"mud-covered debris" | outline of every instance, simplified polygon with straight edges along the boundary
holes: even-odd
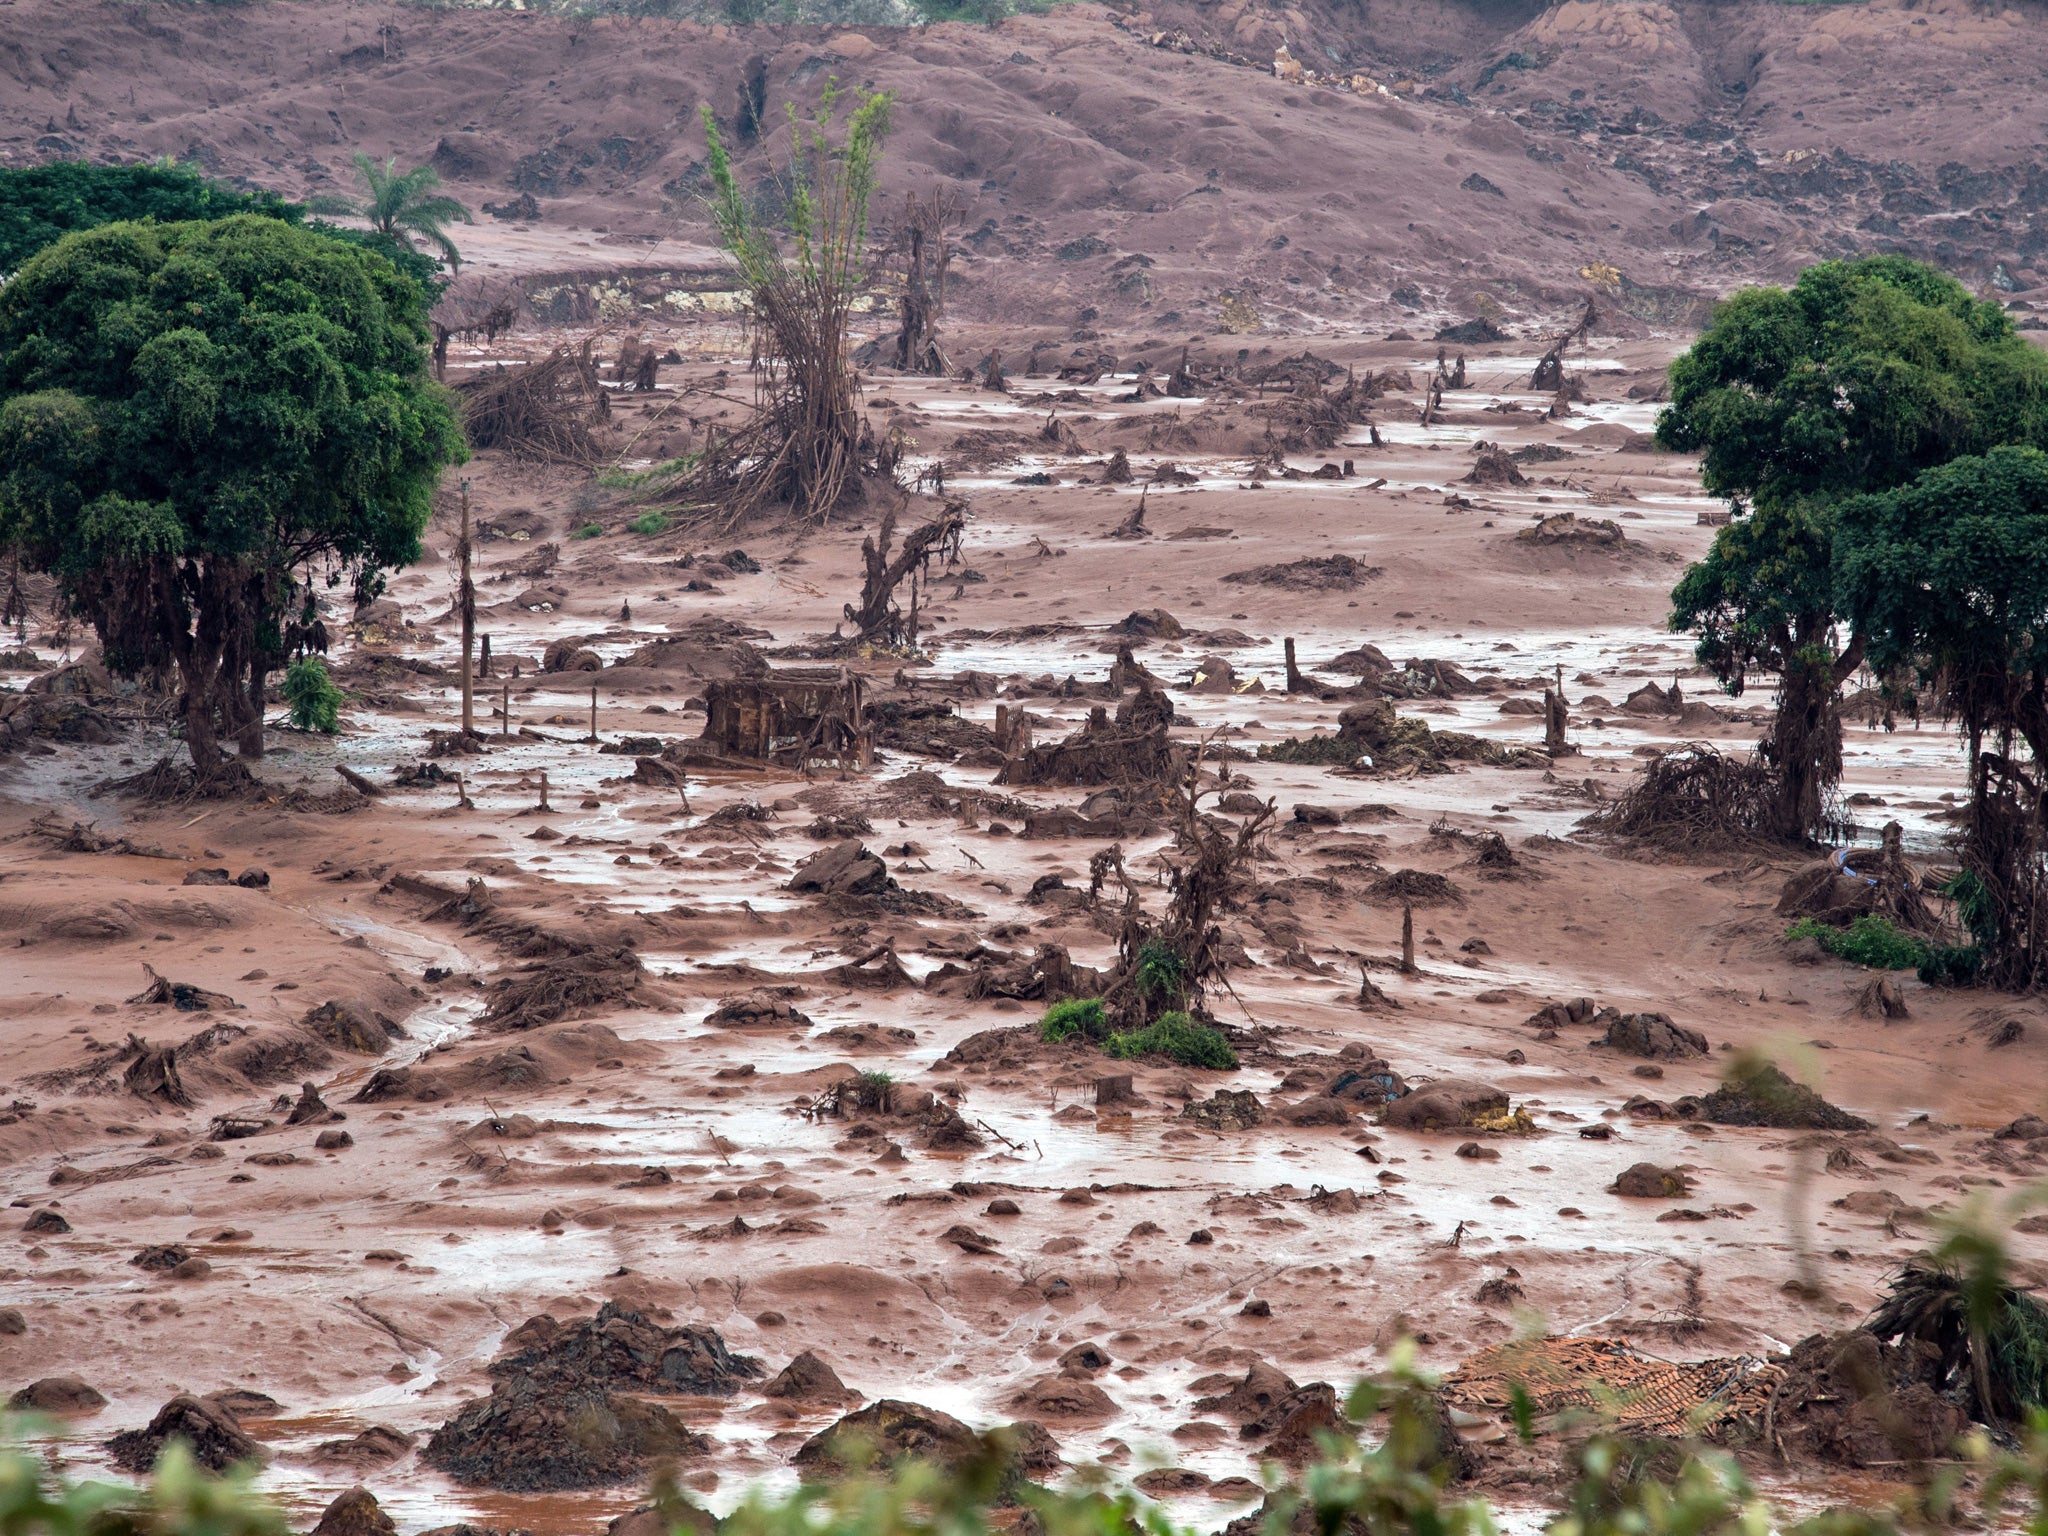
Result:
[[[1618,1015],[1610,1021],[1602,1043],[1623,1053],[1655,1060],[1678,1060],[1707,1055],[1710,1048],[1704,1033],[1674,1023],[1667,1015],[1655,1012]]]
[[[806,1480],[831,1480],[864,1465],[890,1466],[905,1460],[917,1460],[956,1470],[996,1450],[1008,1460],[1008,1469],[997,1494],[998,1503],[1011,1503],[1023,1478],[1055,1472],[1061,1464],[1057,1444],[1045,1427],[1025,1420],[981,1435],[945,1412],[898,1399],[883,1399],[847,1414],[803,1444],[794,1455],[794,1462]]]
[[[363,1486],[357,1485],[345,1491],[330,1502],[309,1536],[397,1536],[397,1527],[372,1494]]]
[[[1117,628],[1124,634],[1149,639],[1177,640],[1185,637],[1186,632],[1180,621],[1164,609],[1133,610]]]
[[[130,1264],[148,1273],[162,1273],[172,1271],[192,1257],[190,1250],[180,1244],[147,1245],[128,1259]]]
[[[1009,1396],[1007,1407],[1040,1418],[1076,1424],[1102,1424],[1117,1413],[1117,1404],[1103,1389],[1090,1380],[1062,1373],[1034,1378]]]
[[[406,1038],[406,1032],[395,1021],[358,999],[336,999],[318,1005],[303,1015],[302,1024],[317,1037],[336,1048],[361,1054],[381,1055],[393,1041]]]
[[[1285,563],[1265,565],[1227,574],[1219,579],[1225,583],[1268,586],[1297,591],[1341,591],[1352,590],[1383,574],[1382,568],[1365,564],[1348,555],[1304,558]]]
[[[63,1235],[72,1231],[72,1226],[62,1213],[52,1208],[45,1207],[34,1210],[25,1220],[21,1229],[25,1233],[40,1235]]]
[[[480,1019],[486,1027],[498,1030],[523,1030],[554,1022],[584,1010],[631,1004],[640,992],[647,975],[636,952],[622,946],[596,949],[534,962],[500,980]]]
[[[1329,1383],[1313,1382],[1292,1390],[1240,1427],[1243,1439],[1267,1441],[1260,1456],[1297,1466],[1319,1457],[1321,1435],[1349,1435],[1354,1432],[1339,1410],[1335,1390]]]
[[[184,1441],[200,1468],[218,1473],[242,1462],[264,1462],[266,1454],[226,1410],[213,1403],[188,1394],[179,1394],[166,1403],[143,1429],[120,1432],[105,1442],[115,1466],[136,1475],[152,1472],[164,1447],[173,1439]]]
[[[1482,443],[1479,447],[1472,470],[1459,482],[1482,486],[1520,486],[1528,483],[1509,452]]]
[[[150,984],[141,992],[125,1000],[132,1006],[170,1006],[180,1011],[227,1011],[240,1007],[232,997],[187,983],[174,981],[158,973],[145,962],[143,966]]]
[[[318,1442],[308,1453],[312,1460],[322,1465],[366,1469],[391,1463],[405,1456],[415,1445],[417,1437],[386,1425],[371,1425],[354,1436]]]
[[[1868,1130],[1871,1123],[1828,1102],[1812,1090],[1790,1079],[1775,1065],[1765,1064],[1740,1074],[1699,1100],[1698,1117],[1717,1124],[1785,1129]]]
[[[432,1433],[420,1459],[460,1483],[514,1492],[535,1492],[591,1488],[643,1481],[657,1462],[704,1454],[711,1446],[661,1405],[599,1389],[524,1376],[496,1383],[489,1398],[470,1403]]]
[[[766,989],[757,989],[746,993],[723,998],[704,1021],[707,1027],[726,1029],[810,1028],[812,1020],[785,999]]]
[[[1221,1132],[1249,1129],[1262,1123],[1265,1118],[1264,1108],[1254,1093],[1248,1090],[1217,1090],[1211,1098],[1185,1105],[1179,1117],[1205,1129]]]
[[[786,888],[794,892],[833,895],[875,895],[887,890],[892,883],[886,864],[854,837],[821,849],[798,865]]]
[[[1574,512],[1566,511],[1548,515],[1513,536],[1517,542],[1547,547],[1619,548],[1627,542],[1623,531],[1617,522],[1609,519],[1580,519]]]
[[[1933,1463],[1951,1455],[1957,1438],[1968,1426],[1968,1413],[1944,1391],[1939,1350],[1929,1341],[1907,1339],[1892,1345],[1861,1329],[1811,1336],[1793,1346],[1773,1411],[1774,1428],[1787,1456],[1861,1467]]]
[[[1465,904],[1463,893],[1448,877],[1433,872],[1398,868],[1379,876],[1367,888],[1368,895],[1382,902],[1403,904],[1423,908]]]
[[[507,1338],[517,1346],[491,1363],[489,1373],[500,1381],[525,1380],[560,1389],[599,1388],[705,1396],[730,1396],[763,1374],[758,1360],[731,1352],[719,1332],[705,1325],[687,1325],[666,1329],[637,1312],[608,1301],[594,1317],[563,1325],[542,1313]]]
[[[1234,1382],[1221,1376],[1199,1378],[1190,1389],[1212,1393],[1196,1400],[1192,1408],[1199,1414],[1218,1414],[1235,1420],[1242,1425],[1263,1421],[1274,1406],[1298,1390],[1297,1385],[1274,1365],[1255,1360],[1248,1368],[1244,1377]]]

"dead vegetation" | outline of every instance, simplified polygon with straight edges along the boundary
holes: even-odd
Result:
[[[1678,856],[1703,856],[1772,843],[1774,781],[1768,767],[1753,757],[1733,758],[1702,742],[1658,754],[1649,760],[1641,776],[1617,800],[1586,818],[1586,828]]]
[[[500,363],[457,385],[465,434],[473,447],[499,449],[525,462],[591,468],[605,456],[591,428],[608,413],[608,403],[593,356],[595,338],[586,338],[580,347],[558,346],[538,361],[512,368]]]
[[[555,1022],[581,1011],[634,1004],[647,977],[638,955],[628,948],[617,947],[550,959],[526,966],[500,980],[481,1017],[485,1027],[500,1031],[520,1031]]]

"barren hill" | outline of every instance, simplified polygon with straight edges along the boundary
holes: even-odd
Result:
[[[1039,17],[908,30],[704,26],[679,20],[274,1],[230,8],[21,0],[0,10],[0,158],[178,156],[295,194],[344,189],[352,149],[432,160],[460,195],[534,235],[532,266],[645,267],[652,240],[702,241],[700,102],[734,123],[743,82],[759,60],[772,124],[781,101],[813,102],[828,80],[895,91],[900,105],[885,190],[947,185],[963,199],[962,312],[998,319],[1213,329],[1225,295],[1241,294],[1265,321],[1298,329],[1346,319],[1425,330],[1447,318],[1564,311],[1604,266],[1619,274],[1609,323],[1688,324],[1706,297],[1826,255],[1894,248],[1939,260],[1978,284],[2019,291],[2036,284],[2048,188],[2035,104],[2048,77],[2048,18],[1954,0],[1837,5],[1567,0],[1562,5],[1165,0],[1134,14],[1078,3]],[[1338,85],[1289,84],[1272,73],[1280,44]],[[763,186],[784,128],[740,157]],[[569,254],[569,230],[597,242]]]

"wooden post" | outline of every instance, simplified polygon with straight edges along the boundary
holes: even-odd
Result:
[[[1414,956],[1413,915],[1412,904],[1404,902],[1402,920],[1402,947],[1401,974],[1413,976],[1417,973]]]
[[[597,686],[594,682],[591,687],[590,700],[590,729],[588,741],[594,744],[598,742],[597,711]]]
[[[510,733],[509,722],[509,679],[501,684],[501,737],[509,737]]]
[[[1545,750],[1553,759],[1573,755],[1566,738],[1567,712],[1561,692],[1547,689],[1544,694],[1545,718]]]
[[[1008,751],[1010,732],[1010,712],[1008,704],[998,703],[995,708],[995,722],[994,731],[998,750]]]
[[[548,798],[548,775],[544,768],[540,774],[540,790],[539,801],[536,809],[544,811],[552,810]]]
[[[1296,643],[1293,637],[1284,639],[1284,648],[1286,683],[1286,691],[1291,694],[1304,691],[1304,681],[1297,665]]]
[[[488,678],[492,676],[491,636],[487,633],[481,637],[479,654],[478,673],[481,677]]]
[[[471,573],[472,543],[471,538],[470,479],[461,480],[461,516],[458,549],[460,568],[458,599],[461,628],[461,731],[466,738],[475,735],[473,704],[473,654],[475,619],[475,596]]]

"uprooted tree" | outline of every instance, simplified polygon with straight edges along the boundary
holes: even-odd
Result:
[[[1733,695],[1758,673],[1777,677],[1777,713],[1759,752],[1776,781],[1767,834],[1790,842],[1825,832],[1831,791],[1841,772],[1840,687],[1864,661],[1864,638],[1842,626],[1835,599],[1833,543],[1838,509],[1848,497],[1899,487],[1933,466],[2004,443],[2048,443],[2048,358],[2025,342],[1995,305],[1978,301],[1951,278],[1906,258],[1886,256],[1811,266],[1790,289],[1747,289],[1720,305],[1703,336],[1671,366],[1671,403],[1656,423],[1663,447],[1701,454],[1705,489],[1729,501],[1732,519],[1674,589],[1671,628],[1698,635],[1697,655]]]
[[[1915,669],[1964,733],[1971,793],[1959,840],[1963,871],[1949,888],[1982,956],[1979,973],[1988,981],[2023,991],[2048,981],[2048,697],[2048,454],[2033,448],[2005,446],[1926,471],[1906,486],[1846,503],[1835,535],[1842,604],[1880,669]]]
[[[683,491],[688,502],[714,510],[724,526],[776,512],[819,524],[863,498],[870,476],[890,477],[890,448],[876,444],[858,409],[858,378],[848,344],[848,321],[862,282],[869,207],[890,115],[890,95],[865,95],[847,116],[842,140],[834,142],[838,90],[828,87],[817,110],[808,116],[789,108],[793,147],[785,180],[784,238],[779,239],[739,185],[710,109],[703,109],[714,216],[745,293],[745,313],[756,353],[756,414],[748,424],[706,449]]]
[[[900,549],[892,549],[896,528],[896,512],[893,507],[883,513],[879,534],[863,540],[863,587],[860,603],[843,605],[844,618],[855,626],[858,642],[895,647],[916,646],[919,627],[919,595],[934,560],[944,558],[949,565],[957,561],[965,522],[966,503],[948,501],[938,515],[908,534]],[[909,607],[907,613],[894,595],[906,579],[911,583]]]
[[[261,754],[265,679],[295,651],[325,648],[312,590],[317,578],[373,596],[387,571],[417,559],[438,471],[467,455],[448,395],[428,375],[427,297],[417,284],[374,253],[274,219],[245,215],[210,222],[108,225],[71,234],[30,260],[0,294],[0,544],[18,543],[25,565],[55,574],[70,607],[95,627],[109,667],[124,673],[173,672],[180,689],[183,733],[200,781],[217,783],[247,776],[222,750],[226,740]]]

